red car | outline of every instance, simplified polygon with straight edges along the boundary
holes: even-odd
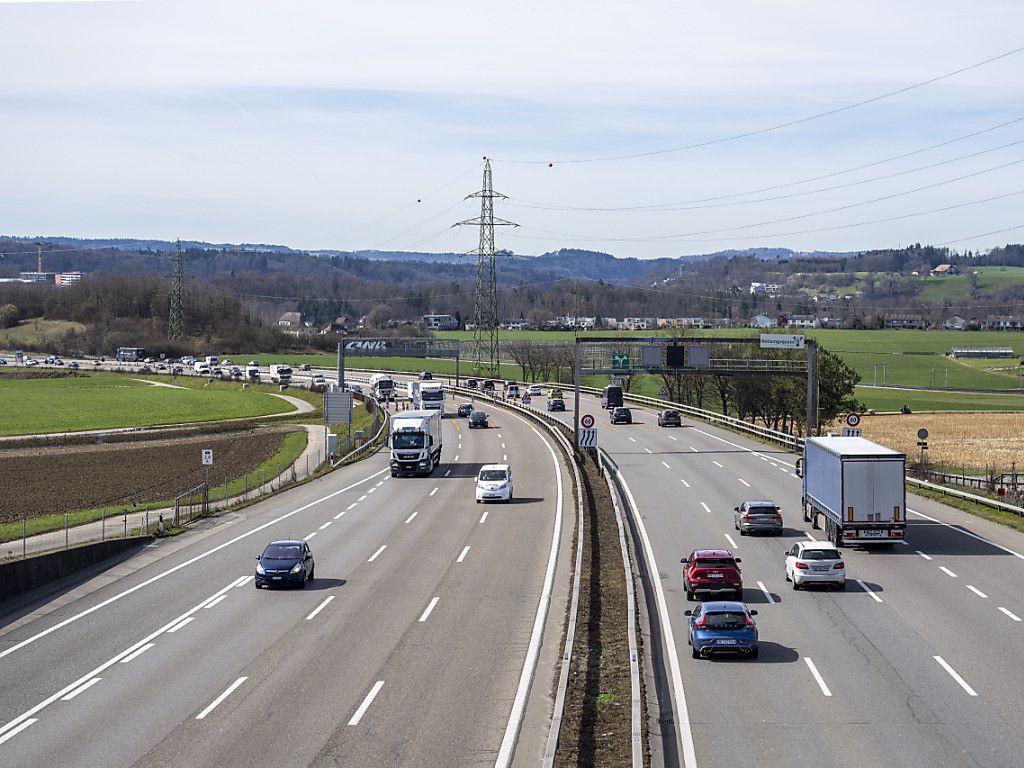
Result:
[[[687,599],[693,600],[698,593],[708,595],[731,594],[736,601],[741,601],[743,597],[742,575],[739,566],[740,560],[727,550],[694,550],[689,556],[680,560],[683,565],[682,578]]]

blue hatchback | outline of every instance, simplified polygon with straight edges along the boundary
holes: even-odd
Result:
[[[256,588],[282,585],[294,585],[304,588],[307,582],[314,579],[315,563],[308,544],[304,541],[292,540],[282,540],[270,543],[256,559],[255,584]]]
[[[756,659],[758,655],[758,629],[752,617],[757,615],[757,610],[748,610],[743,602],[723,601],[698,604],[694,609],[685,611],[684,615],[689,617],[689,628],[688,639],[692,649],[692,656],[696,659],[719,653],[741,654]]]

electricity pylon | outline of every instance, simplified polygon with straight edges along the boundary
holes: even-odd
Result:
[[[176,244],[176,249],[172,261],[173,266],[170,296],[170,306],[168,330],[168,340],[179,340],[185,337],[183,302],[183,267],[184,261],[179,238]]]

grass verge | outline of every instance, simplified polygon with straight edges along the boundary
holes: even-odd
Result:
[[[981,518],[1024,532],[1024,517],[1008,512],[937,491],[912,485],[908,490],[912,494],[936,501],[948,506],[964,511]],[[972,489],[971,493],[978,493]]]

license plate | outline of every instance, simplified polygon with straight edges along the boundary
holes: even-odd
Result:
[[[283,578],[280,576],[274,576],[273,575],[272,580],[280,580]]]
[[[712,573],[708,574],[709,579],[710,578],[720,579],[723,578],[723,574],[719,573]]]
[[[818,572],[823,572],[831,570],[832,569],[828,566],[813,566],[811,571]]]
[[[861,537],[870,538],[881,538],[887,536],[887,532],[883,530],[870,529],[868,530],[861,530],[859,533]]]
[[[736,645],[738,640],[733,639],[720,639],[715,642],[720,645]]]

